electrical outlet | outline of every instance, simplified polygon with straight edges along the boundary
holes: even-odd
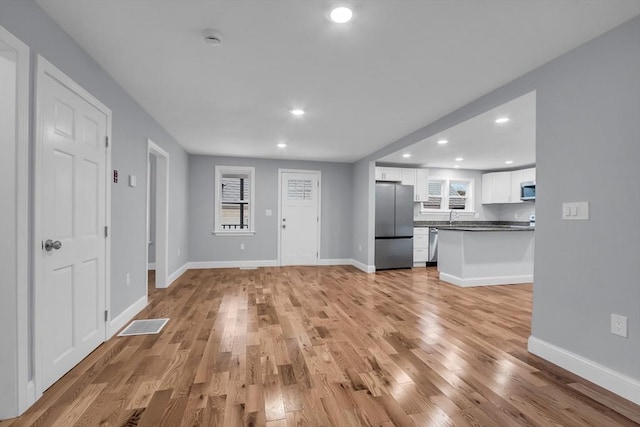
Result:
[[[243,250],[245,249],[245,247],[244,243],[241,243],[240,245],[240,249]]]
[[[627,330],[627,318],[628,317],[616,314],[611,314],[611,333],[615,335],[621,336],[626,338],[628,337]]]
[[[126,285],[130,285],[131,281],[130,273],[126,273]]]

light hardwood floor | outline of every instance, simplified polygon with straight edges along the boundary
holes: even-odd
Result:
[[[248,425],[278,427],[309,426],[516,426],[520,425],[611,426],[639,425],[640,408],[528,353],[525,346],[530,332],[532,285],[460,288],[438,281],[436,268],[388,271],[369,275],[350,267],[291,267],[283,268],[190,270],[168,289],[151,291],[150,304],[137,318],[171,317],[160,335],[112,338],[46,391],[43,398],[20,418],[0,422],[0,426],[225,426]]]

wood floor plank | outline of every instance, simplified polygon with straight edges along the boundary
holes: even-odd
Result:
[[[434,267],[365,274],[351,267],[334,267],[285,267],[281,268],[190,270],[168,289],[149,288],[149,304],[137,318],[168,317],[172,319],[158,336],[114,337],[102,345],[53,386],[24,415],[16,419],[0,421],[0,427],[45,426],[266,426],[270,427],[311,426],[549,426],[640,426],[640,407],[635,405],[529,353],[526,346],[530,334],[532,285],[459,288],[439,281]]]

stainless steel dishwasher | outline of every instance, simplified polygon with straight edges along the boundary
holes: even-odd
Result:
[[[438,243],[438,228],[430,227],[429,230],[429,245],[428,254],[427,265],[437,265],[438,247],[437,249]]]

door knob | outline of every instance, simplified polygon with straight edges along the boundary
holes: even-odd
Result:
[[[286,224],[283,224],[282,227],[284,229],[286,229]]]
[[[62,247],[62,243],[59,241],[54,241],[50,239],[49,239],[45,241],[44,247],[46,251],[52,251],[53,249],[58,250]]]

